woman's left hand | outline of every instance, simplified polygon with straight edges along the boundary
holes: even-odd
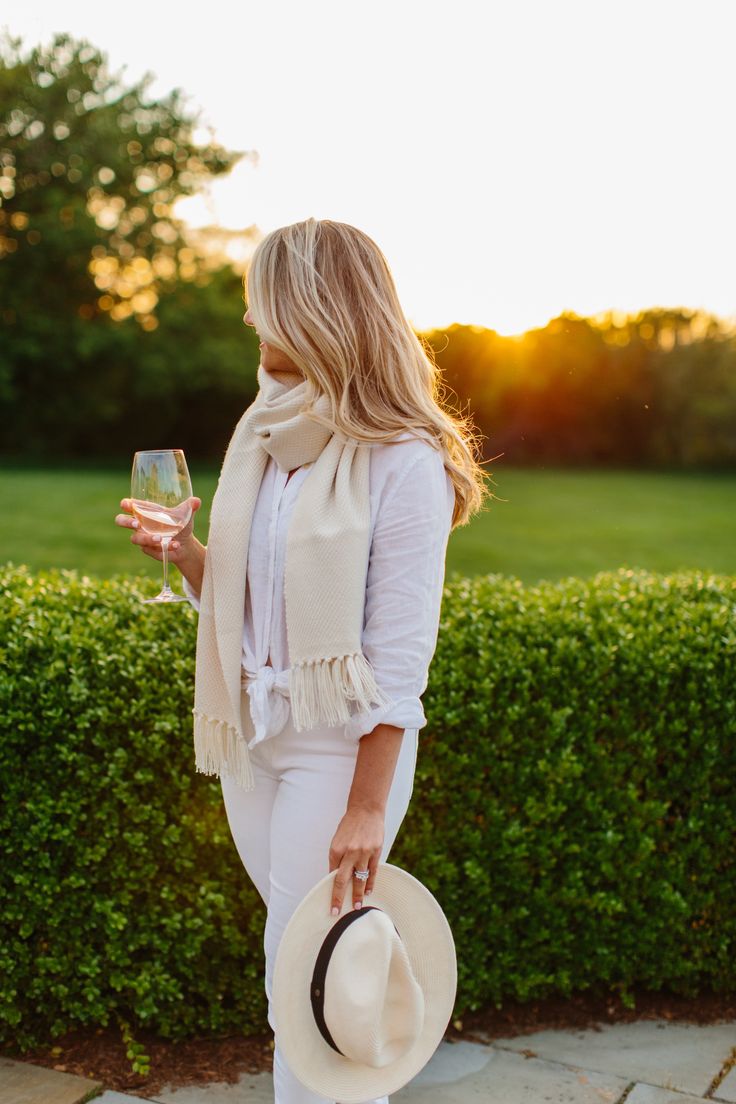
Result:
[[[352,883],[352,907],[361,907],[365,894],[373,889],[377,868],[384,842],[384,817],[381,811],[359,807],[350,807],[346,812],[339,824],[330,846],[329,857],[329,871],[338,871],[334,880],[331,909],[333,915],[339,915],[347,888]],[[354,869],[363,870],[370,869],[370,875],[367,881],[352,877]]]

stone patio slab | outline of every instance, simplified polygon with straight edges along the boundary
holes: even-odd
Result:
[[[165,1089],[150,1100],[155,1104],[245,1104],[273,1104],[274,1094],[272,1074],[268,1073],[244,1074],[237,1083],[214,1083],[200,1087],[190,1086],[169,1090]]]
[[[82,1104],[100,1092],[103,1087],[98,1081],[16,1060],[0,1057],[0,1104]]]
[[[96,1097],[89,1104],[145,1104],[145,1098],[124,1094],[114,1090],[107,1090],[100,1096]]]
[[[594,1104],[617,1104],[631,1081],[611,1074],[586,1071],[535,1058],[527,1058],[511,1051],[488,1048],[488,1060],[482,1068],[450,1082],[432,1083],[429,1064],[413,1081],[390,1097],[391,1104],[471,1104],[475,1101],[485,1104]]]
[[[612,1073],[639,1082],[702,1097],[723,1066],[736,1042],[736,1027],[731,1023],[708,1025],[689,1024],[662,1020],[643,1020],[627,1024],[602,1024],[600,1030],[590,1029],[575,1031],[546,1031],[505,1039],[495,1039],[492,1046],[518,1051],[529,1049],[539,1058],[605,1073]]]
[[[713,1095],[715,1099],[729,1102],[729,1104],[736,1104],[736,1066],[729,1071],[724,1079],[716,1089]]]
[[[704,1104],[704,1098],[700,1096],[693,1096],[689,1094],[684,1094],[655,1086],[638,1083],[626,1099],[626,1104]]]
[[[464,1041],[452,1042],[442,1040],[431,1059],[409,1084],[419,1086],[439,1085],[451,1083],[461,1078],[480,1072],[489,1062],[491,1054],[488,1046]]]

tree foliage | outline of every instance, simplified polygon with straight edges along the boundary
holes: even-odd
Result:
[[[733,465],[736,461],[736,335],[723,321],[702,311],[656,308],[629,315],[609,313],[593,319],[566,313],[520,337],[504,337],[480,327],[456,326],[424,335],[450,387],[470,402],[476,420],[487,437],[486,452],[490,457],[503,452],[505,462],[661,466]]]
[[[215,143],[197,144],[193,137],[198,117],[185,108],[180,90],[154,101],[146,95],[152,74],[131,85],[109,70],[105,56],[88,43],[58,34],[51,45],[22,54],[19,40],[5,40],[0,55],[0,295],[4,341],[0,357],[0,404],[13,416],[8,445],[15,449],[74,449],[88,439],[91,422],[98,421],[105,431],[123,414],[119,394],[131,386],[130,357],[141,357],[140,337],[158,326],[156,308],[162,297],[191,299],[190,283],[199,289],[211,279],[201,258],[188,242],[171,208],[178,197],[194,193],[205,180],[229,170],[241,155]],[[130,318],[133,328],[120,325]]]

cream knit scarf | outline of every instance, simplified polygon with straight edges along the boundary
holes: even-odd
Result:
[[[197,640],[194,709],[195,769],[206,774],[221,774],[223,767],[246,790],[255,786],[247,745],[254,732],[241,682],[247,556],[253,511],[269,454],[283,472],[314,463],[299,490],[287,533],[284,588],[290,668],[288,677],[292,719],[296,731],[345,722],[351,717],[349,702],[357,703],[356,712],[368,711],[373,704],[388,704],[361,649],[366,582],[370,547],[369,450],[301,414],[308,385],[301,375],[281,373],[279,380],[258,366],[260,391],[238,422],[227,450],[212,505],[201,597]],[[329,400],[322,394],[315,405],[318,413],[329,414]]]

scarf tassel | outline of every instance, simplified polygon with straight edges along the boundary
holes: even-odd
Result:
[[[380,706],[390,706],[391,702],[377,685],[372,666],[360,650],[349,654],[328,659],[306,660],[291,667],[289,677],[289,689],[293,724],[297,731],[313,728],[321,724],[332,726],[348,722],[352,715],[349,706],[350,701],[357,702],[357,713],[369,712],[373,704]]]
[[[233,777],[239,786],[247,790],[253,789],[255,784],[247,742],[233,726],[193,709],[194,726],[195,767],[200,773],[220,775],[226,773]]]

